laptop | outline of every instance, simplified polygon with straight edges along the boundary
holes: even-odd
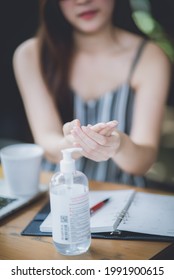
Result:
[[[8,186],[5,181],[6,180],[0,179],[0,221],[6,217],[10,215],[23,207],[29,204],[43,195],[48,190],[48,186],[46,185],[39,185],[39,192],[36,194],[31,196],[21,197],[17,197],[14,195],[12,195]]]

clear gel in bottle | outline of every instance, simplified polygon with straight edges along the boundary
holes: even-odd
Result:
[[[50,199],[51,205],[52,227],[53,241],[57,251],[64,255],[76,255],[81,254],[87,251],[89,247],[91,242],[90,225],[90,220],[89,197],[88,180],[86,176],[81,172],[75,170],[75,160],[72,159],[71,154],[76,151],[81,151],[80,147],[62,150],[63,155],[63,159],[60,163],[60,171],[53,175],[50,184]]]

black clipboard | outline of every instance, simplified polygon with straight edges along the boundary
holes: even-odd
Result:
[[[91,233],[91,237],[93,238],[102,239],[123,240],[131,240],[147,241],[168,242],[174,242],[174,237],[155,235],[147,234],[131,232],[127,231],[121,231],[116,232],[109,232]],[[47,202],[41,210],[37,213],[33,219],[26,227],[21,233],[21,235],[36,236],[52,236],[52,232],[41,232],[40,230],[40,226],[49,213],[50,211],[50,202]]]

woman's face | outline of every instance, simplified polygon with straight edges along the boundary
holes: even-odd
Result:
[[[62,12],[67,21],[77,30],[84,33],[94,33],[103,28],[109,23],[110,25],[115,2],[115,0],[59,0],[59,5]]]

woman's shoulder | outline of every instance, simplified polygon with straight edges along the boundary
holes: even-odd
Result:
[[[13,59],[13,61],[28,61],[34,59],[38,56],[38,39],[34,37],[25,41],[18,46],[14,52]]]
[[[125,31],[122,31],[123,36],[125,44],[126,44],[131,47],[129,48],[135,51],[132,51],[136,54],[141,46],[143,42],[144,43],[144,47],[142,49],[140,59],[140,64],[146,64],[147,68],[149,63],[150,68],[151,66],[152,68],[153,64],[157,66],[162,65],[160,66],[165,65],[170,67],[170,62],[168,57],[162,48],[154,41],[146,37],[142,37],[142,36]]]
[[[135,66],[131,82],[132,86],[136,88],[136,85],[156,77],[161,83],[160,79],[169,79],[166,77],[170,77],[171,69],[171,65],[170,61],[168,57],[162,48],[155,42],[145,37],[135,34],[129,32],[124,30],[121,30],[122,45],[127,48],[131,58],[132,64],[136,59],[136,66]],[[144,42],[142,49],[141,47],[143,42]]]
[[[164,74],[169,74],[170,72],[171,64],[169,58],[165,52],[157,43],[147,39],[145,47],[143,51],[142,58],[140,61],[140,66],[142,69],[146,69],[147,75],[149,72],[149,76],[151,72],[157,73],[162,73],[167,72]]]
[[[142,42],[146,42],[145,47],[143,50],[142,55],[143,57],[143,54],[147,61],[152,59],[154,62],[160,58],[160,61],[164,63],[166,62],[167,64],[169,61],[169,60],[167,56],[160,46],[157,43],[146,37],[141,36],[122,29],[120,29],[120,38],[122,38],[122,43],[124,47],[128,46],[129,49],[136,53],[141,45]]]

